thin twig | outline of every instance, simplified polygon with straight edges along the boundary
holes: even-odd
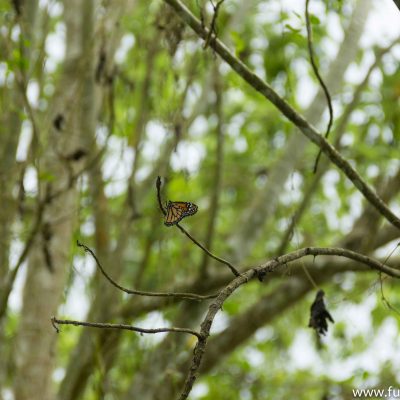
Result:
[[[200,248],[209,256],[223,264],[227,265],[235,276],[240,276],[240,274],[238,270],[229,262],[213,254],[198,241],[178,223],[174,224],[179,228],[182,233],[184,234],[194,243]],[[166,215],[166,212],[162,204],[160,189],[161,187],[161,178],[158,176],[156,181],[157,195],[159,206],[164,215]]]
[[[312,29],[309,12],[309,0],[306,0],[305,11],[307,34],[308,51],[309,53],[310,61],[313,71],[319,82],[322,88],[325,95],[329,111],[329,119],[327,127],[325,134],[325,138],[328,139],[331,128],[333,121],[333,110],[331,97],[328,89],[319,72],[315,58],[313,47]],[[322,150],[320,149],[316,158],[313,171],[315,175],[317,171],[318,165]]]
[[[166,209],[165,211],[164,207],[162,203],[161,194],[161,178],[162,177],[158,176],[156,181],[157,197],[160,209],[165,217],[166,213],[167,215]]]
[[[384,293],[383,283],[384,279],[383,277],[382,279],[382,272],[379,272],[379,279],[380,285],[381,299],[388,308],[389,309],[399,315],[400,315],[400,314],[399,310],[390,303],[387,299]],[[400,245],[400,241],[395,247],[389,254],[385,259],[383,262],[385,265],[389,258],[390,258]]]
[[[199,242],[188,232],[181,226],[178,224],[175,225],[181,230],[182,234],[183,233],[194,243],[200,248],[208,255],[217,261],[229,267],[232,272],[235,276],[240,276],[240,274],[238,270],[229,262],[219,257],[212,253]]]
[[[301,267],[303,270],[308,280],[315,289],[318,290],[319,288],[315,281],[308,270],[303,261],[302,259],[301,262]]]
[[[45,201],[40,201],[36,212],[36,216],[35,221],[29,234],[24,247],[17,261],[16,265],[12,268],[0,298],[0,321],[6,312],[9,297],[14,285],[15,280],[20,269],[25,260],[28,255],[30,250],[34,243],[35,238],[41,226],[44,209]]]
[[[225,0],[219,0],[215,7],[212,1],[213,0],[210,0],[211,3],[213,7],[214,11],[213,17],[211,22],[208,35],[203,46],[205,50],[208,46],[212,38],[213,34],[215,39],[216,35],[216,27],[215,27],[218,15],[219,9],[222,4]]]
[[[182,333],[186,333],[195,336],[200,340],[202,338],[200,333],[193,330],[187,328],[167,327],[151,329],[147,329],[124,324],[99,323],[78,321],[74,320],[65,320],[57,319],[54,315],[51,319],[51,323],[59,334],[59,329],[57,325],[66,325],[83,326],[95,328],[106,329],[110,329],[127,330],[137,332],[141,334],[145,333],[148,334],[153,334],[167,332]]]
[[[179,298],[199,301],[211,299],[217,297],[217,294],[209,295],[204,295],[206,296],[190,293],[161,292],[152,292],[135,290],[126,288],[120,285],[112,279],[104,269],[99,260],[93,251],[87,246],[77,241],[77,246],[83,248],[85,252],[89,253],[92,256],[101,272],[108,281],[114,286],[118,289],[128,294],[132,294],[144,296],[155,297],[164,297]]]
[[[211,249],[215,232],[217,216],[219,209],[219,203],[221,188],[222,172],[224,157],[224,142],[223,119],[222,98],[223,98],[221,77],[219,73],[219,63],[217,59],[213,65],[214,71],[215,111],[217,116],[216,137],[217,135],[216,142],[217,140],[216,148],[214,174],[209,209],[209,216],[207,224],[205,240],[205,247]],[[207,274],[207,268],[209,259],[205,253],[200,268],[200,276],[204,278]]]
[[[217,38],[210,42],[210,45],[220,57],[226,61],[232,68],[240,76],[251,86],[279,109],[282,114],[287,118],[310,140],[322,149],[326,155],[348,178],[363,195],[365,199],[369,202],[393,225],[400,229],[400,218],[395,215],[383,201],[352,166],[309,122],[281,97],[265,82],[257,75],[253,72],[240,60]],[[163,0],[172,7],[181,18],[187,24],[201,37],[204,39],[208,36],[208,30],[203,28],[200,22],[180,0]]]
[[[385,265],[389,258],[390,258],[400,245],[400,242],[398,242],[395,247],[389,254],[386,258],[383,263]]]
[[[385,296],[384,292],[383,285],[382,273],[380,271],[379,275],[380,289],[381,295],[381,299],[383,302],[388,308],[389,309],[394,312],[398,315],[400,315],[400,311],[389,302]]]
[[[319,170],[317,175],[314,175],[312,181],[309,185],[304,191],[302,200],[300,204],[292,217],[288,226],[283,236],[282,237],[281,242],[277,251],[276,250],[276,254],[282,254],[285,252],[288,245],[293,235],[295,227],[299,222],[309,203],[315,191],[318,187],[320,179],[325,174],[325,168]]]

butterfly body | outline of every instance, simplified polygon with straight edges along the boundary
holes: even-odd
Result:
[[[189,202],[175,201],[169,201],[167,204],[167,210],[164,223],[167,226],[172,226],[178,223],[184,218],[188,216],[194,215],[198,210],[198,206],[193,203]]]

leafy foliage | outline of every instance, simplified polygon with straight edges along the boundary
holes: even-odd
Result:
[[[154,183],[157,175],[164,177],[163,200],[191,201],[199,205],[199,212],[181,223],[213,252],[245,268],[277,256],[287,229],[315,177],[311,171],[318,150],[311,143],[299,148],[300,162],[293,162],[296,154],[287,152],[293,136],[301,134],[281,114],[233,71],[220,61],[211,48],[204,50],[198,37],[163,2],[139,2],[115,23],[118,46],[109,50],[110,68],[107,84],[93,83],[98,91],[95,133],[85,139],[92,156],[100,155],[71,185],[79,193],[75,210],[68,217],[77,226],[70,242],[69,276],[59,313],[108,319],[104,322],[123,322],[132,324],[198,327],[206,308],[200,304],[161,301],[152,308],[152,299],[116,293],[74,245],[77,238],[93,247],[110,275],[122,285],[149,291],[192,291],[214,292],[227,282],[228,269],[208,258],[174,227],[166,228],[158,208]],[[192,395],[196,399],[331,398],[346,399],[353,387],[399,385],[398,364],[393,355],[397,349],[399,299],[397,282],[387,277],[378,282],[376,274],[358,266],[308,257],[303,264],[290,264],[261,284],[253,281],[238,291],[223,307],[219,330],[211,335],[210,342],[251,308],[269,299],[274,305],[266,324],[235,327],[251,331],[246,340],[217,357],[212,369],[203,374]],[[19,145],[30,149],[3,174],[13,171],[8,195],[13,201],[12,234],[9,245],[10,269],[16,262],[17,247],[26,242],[43,190],[58,181],[57,172],[45,167],[44,157],[62,158],[63,149],[53,148],[49,125],[58,87],[68,66],[55,56],[55,47],[65,39],[63,16],[50,7],[62,7],[59,1],[39,3],[39,19],[32,39],[16,34],[19,22],[9,1],[0,0],[0,91],[2,154],[10,153],[12,135],[19,135]],[[171,399],[180,389],[194,345],[190,338],[167,335],[154,340],[134,333],[88,334],[92,354],[85,366],[72,364],[74,351],[79,348],[84,329],[66,326],[58,336],[55,387],[62,388],[74,368],[80,369],[82,383],[76,384],[77,398],[127,398],[131,385],[154,381],[154,396],[168,386]],[[303,15],[269,1],[242,11],[241,1],[221,6],[216,34],[233,49],[237,57],[268,82],[286,100],[304,113],[318,86],[309,66]],[[344,89],[334,96],[335,120],[332,138],[366,181],[375,187],[394,210],[398,209],[399,183],[392,178],[399,172],[398,147],[400,135],[398,54],[388,51],[352,113],[343,133],[338,131],[339,122],[359,82],[345,76]],[[355,187],[335,168],[328,163],[289,239],[285,252],[309,246],[331,247],[357,243],[351,248],[384,260],[399,236],[394,233],[379,241],[388,227],[379,215],[373,214]],[[348,3],[328,1],[312,17],[315,51],[324,76],[329,59],[324,50],[331,39],[329,25],[338,20],[341,26],[348,26],[352,9]],[[337,322],[321,343],[308,328],[308,311],[316,292],[302,271],[303,265],[326,291],[330,311]],[[15,286],[4,328],[6,360],[11,360],[0,383],[11,389],[16,368],[12,350],[20,318],[21,288]],[[114,2],[102,2],[93,39],[94,50],[110,44],[106,25]],[[204,1],[186,1],[188,7],[208,25],[212,17]],[[374,51],[369,48],[361,48],[353,67],[363,76]],[[24,131],[30,126],[30,136],[35,121],[40,135],[29,142]],[[386,340],[384,356],[378,356],[380,334]],[[397,251],[387,262],[390,266],[398,263]],[[315,122],[324,131],[325,114]],[[23,183],[25,187],[23,202],[18,190]],[[269,191],[274,195],[267,199],[262,196]],[[85,80],[76,91],[78,97]]]

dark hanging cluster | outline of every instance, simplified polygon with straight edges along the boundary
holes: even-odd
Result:
[[[328,324],[327,319],[334,324],[334,321],[328,310],[326,308],[324,301],[324,296],[325,294],[323,290],[319,290],[316,295],[316,297],[312,305],[311,304],[309,327],[315,329],[318,335],[325,335],[328,330]]]

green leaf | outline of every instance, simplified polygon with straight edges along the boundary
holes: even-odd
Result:
[[[235,31],[231,31],[230,34],[235,47],[235,53],[238,54],[242,52],[245,48],[246,45],[244,40],[243,39],[243,38],[239,33]]]
[[[319,18],[318,17],[314,15],[310,15],[310,21],[312,25],[320,25],[320,23],[321,23]]]
[[[293,32],[294,33],[299,33],[301,30],[301,28],[295,28],[290,25],[291,24],[286,23],[285,25],[285,29],[286,28]]]

